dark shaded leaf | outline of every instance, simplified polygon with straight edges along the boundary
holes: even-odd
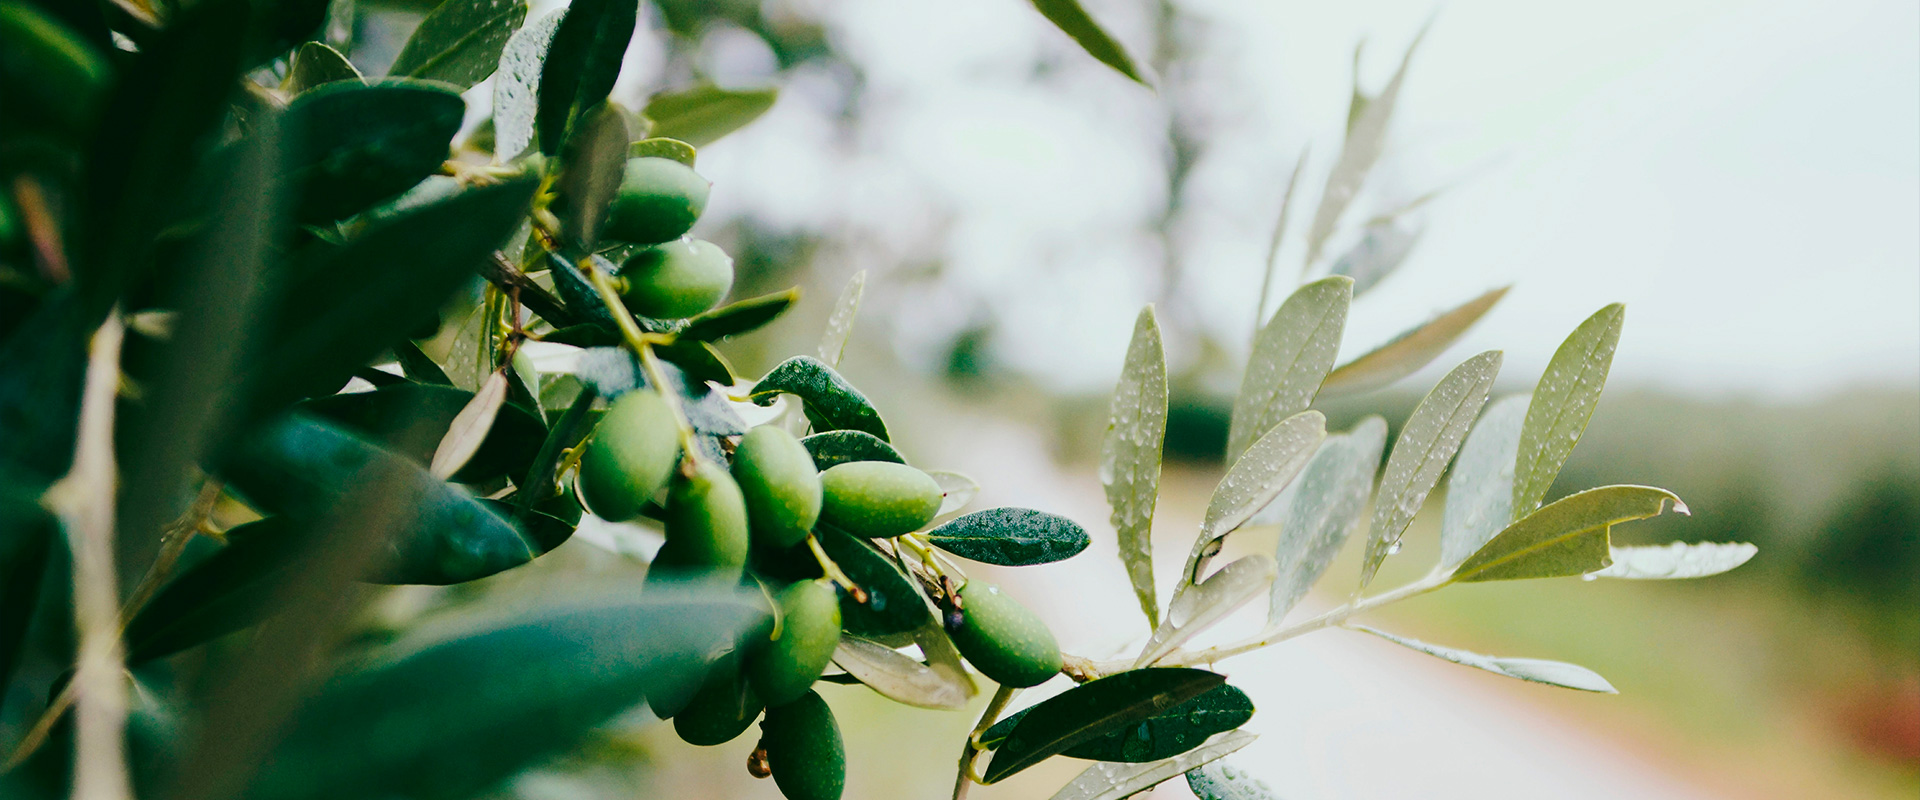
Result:
[[[286,124],[291,145],[285,176],[296,196],[295,218],[303,222],[321,222],[343,218],[400,193],[439,171],[449,154],[451,140],[460,127],[465,107],[459,95],[446,87],[426,83],[389,81],[368,85],[339,81],[302,94],[289,105]]]
[[[884,441],[890,439],[885,424],[868,399],[831,367],[816,359],[805,356],[795,356],[775,367],[752,388],[748,398],[762,406],[770,405],[780,393],[794,394],[803,401],[807,417],[820,430],[856,430],[868,433]]]
[[[665,345],[656,345],[654,351],[660,358],[681,368],[687,376],[697,381],[717,383],[723,386],[731,386],[737,379],[731,366],[719,352],[706,342],[695,340],[684,340]]]
[[[799,299],[799,289],[793,289],[743,300],[702,313],[688,320],[686,326],[678,332],[678,338],[705,341],[712,341],[756,330],[778,318]]]
[[[623,176],[631,134],[627,128],[626,112],[610,101],[584,112],[578,123],[578,130],[568,141],[558,186],[561,195],[558,210],[562,215],[562,235],[569,244],[583,252],[595,250],[610,204],[618,193]]]
[[[870,545],[846,533],[821,524],[813,533],[825,552],[869,598],[864,605],[843,592],[840,598],[844,630],[855,635],[876,636],[909,632],[928,622],[932,616],[913,582],[893,561]]]
[[[282,85],[282,90],[292,96],[325,84],[339,81],[365,82],[363,76],[345,57],[336,50],[322,42],[306,42],[296,50],[290,62],[287,77]]]
[[[60,532],[59,523],[37,501],[39,485],[27,481],[15,482],[15,475],[8,475],[0,483],[0,687],[9,686],[23,649],[53,545]],[[5,694],[0,692],[0,710],[4,709]]]
[[[1068,757],[1099,761],[1140,763],[1168,758],[1194,749],[1216,734],[1237,728],[1249,720],[1255,711],[1252,701],[1238,688],[1222,683],[1203,694],[1130,725],[1084,742],[1060,753]],[[994,724],[981,738],[981,743],[990,748],[998,747],[1032,708],[1028,708]]]
[[[251,0],[247,5],[251,8],[244,63],[249,66],[259,65],[279,57],[301,42],[317,38],[328,13],[330,0]]]
[[[51,292],[0,348],[0,400],[0,469],[12,468],[42,482],[50,482],[65,474],[71,464],[87,358],[87,344],[92,329],[77,294],[64,286]]]
[[[442,81],[464,90],[494,74],[508,40],[521,26],[527,16],[527,5],[519,0],[443,0],[418,26],[402,48],[390,69],[390,75]]]
[[[1130,55],[1082,8],[1078,0],[1031,0],[1036,9],[1057,27],[1077,42],[1088,54],[1132,80],[1147,85]]]
[[[578,116],[605,100],[613,86],[636,25],[638,3],[633,0],[577,0],[569,5],[566,16],[558,23],[540,69],[536,130],[542,154],[556,155]]]
[[[641,113],[653,123],[649,137],[674,139],[696,147],[703,147],[752,122],[771,108],[778,96],[778,90],[773,88],[753,90],[731,90],[705,85],[682,91],[662,93],[652,96]]]
[[[1152,668],[1127,671],[1083,684],[1033,706],[1008,734],[982,777],[991,784],[1083,743],[1127,727],[1187,701],[1224,684],[1224,676],[1202,670],[1183,668]]]
[[[516,495],[516,500],[522,516],[533,506],[556,496],[561,491],[556,482],[558,464],[565,451],[580,444],[592,430],[591,408],[598,393],[589,385],[582,389],[564,413],[553,423]]]
[[[297,408],[320,419],[327,420],[424,465],[430,462],[440,440],[461,410],[474,398],[474,393],[448,386],[404,383],[371,391],[332,395],[303,401]],[[462,482],[477,483],[504,475],[521,475],[532,464],[548,433],[534,414],[511,404],[502,406],[477,452],[453,477]],[[414,442],[404,439],[413,430],[421,431]]]
[[[420,383],[452,387],[452,381],[441,367],[423,352],[413,341],[404,339],[393,344],[393,354],[408,379]]]
[[[839,464],[857,461],[882,461],[896,463],[906,463],[903,457],[888,443],[870,434],[859,431],[841,430],[805,436],[800,441],[813,458],[816,468],[823,471]]]
[[[930,542],[948,551],[973,560],[1005,566],[1017,566],[1049,563],[1064,560],[1078,554],[1090,545],[1090,537],[1083,527],[1063,517],[1032,509],[1005,507],[970,513],[943,524],[926,533]]]
[[[278,610],[274,600],[287,570],[295,565],[311,533],[287,517],[272,517],[232,528],[225,534],[228,544],[210,556],[181,571],[144,606],[128,625],[124,635],[128,665],[134,666],[172,654],[261,622]]]

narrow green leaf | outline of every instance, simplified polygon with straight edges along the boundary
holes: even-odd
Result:
[[[1088,54],[1130,79],[1143,85],[1150,85],[1141,74],[1134,61],[1121,45],[1098,24],[1082,7],[1078,0],[1031,0],[1040,13],[1077,43]]]
[[[275,596],[288,568],[295,566],[302,548],[310,542],[311,531],[303,530],[287,517],[271,517],[232,528],[225,536],[228,545],[176,575],[139,611],[124,633],[128,665],[137,665],[161,658],[261,622],[276,612]]]
[[[464,91],[493,74],[499,65],[501,54],[511,36],[519,30],[528,12],[527,5],[519,0],[443,0],[420,24],[402,47],[390,70],[390,75],[435,80],[454,85]]]
[[[762,406],[770,405],[780,393],[794,394],[803,401],[808,418],[821,430],[855,430],[868,433],[884,441],[889,439],[885,424],[868,399],[827,364],[807,356],[795,356],[775,367],[750,390],[747,398]]]
[[[1450,570],[1478,550],[1510,521],[1514,464],[1529,398],[1525,394],[1501,398],[1491,403],[1466,439],[1459,453],[1449,479],[1441,535],[1441,553],[1438,569],[1443,572]]]
[[[682,340],[666,345],[655,346],[655,353],[662,359],[679,367],[689,377],[699,381],[715,383],[724,387],[733,385],[737,378],[730,363],[710,343],[694,340]]]
[[[865,432],[852,430],[837,430],[803,437],[800,441],[812,457],[818,470],[824,470],[836,465],[857,461],[882,461],[896,463],[906,463],[903,457],[887,442]]]
[[[363,76],[341,53],[324,43],[318,42],[308,42],[301,45],[295,52],[290,62],[286,79],[282,82],[282,90],[291,97],[324,84],[339,81],[364,82]]]
[[[1235,560],[1201,582],[1178,592],[1170,603],[1166,618],[1156,630],[1134,664],[1135,668],[1148,666],[1214,625],[1256,597],[1269,591],[1275,579],[1277,566],[1273,559],[1263,554],[1255,554]]]
[[[1373,490],[1385,446],[1386,422],[1376,415],[1362,420],[1351,432],[1329,437],[1302,473],[1282,524],[1276,547],[1277,576],[1270,597],[1268,626],[1277,626],[1320,578],[1354,531]]]
[[[473,397],[454,417],[429,462],[429,472],[436,478],[448,478],[468,463],[489,436],[495,420],[506,401],[508,381],[504,371],[495,371],[483,383]]]
[[[1353,280],[1337,276],[1310,283],[1291,294],[1257,336],[1231,415],[1227,463],[1233,463],[1245,449],[1283,420],[1307,409],[1335,362],[1352,296]]]
[[[1063,752],[1068,757],[1099,761],[1133,763],[1156,761],[1178,755],[1198,747],[1215,734],[1237,728],[1249,720],[1255,711],[1252,701],[1243,691],[1229,684],[1223,684],[1194,698],[1153,715],[1137,723],[1082,743]],[[1000,720],[981,736],[981,744],[991,749],[999,747],[1013,729],[1028,712],[1029,708]]]
[[[685,327],[677,333],[678,338],[705,341],[714,341],[759,329],[782,315],[799,299],[800,293],[798,287],[784,291],[738,301],[703,313],[689,319]]]
[[[956,472],[937,470],[925,470],[943,491],[943,500],[937,515],[943,516],[964,508],[972,502],[980,491],[980,486],[975,480],[966,475]]]
[[[1603,308],[1581,324],[1557,349],[1533,395],[1522,431],[1515,469],[1512,512],[1515,520],[1539,507],[1566,460],[1584,432],[1604,387],[1624,321],[1624,305],[1616,303]]]
[[[1004,507],[971,513],[943,524],[925,534],[932,544],[968,559],[1004,566],[1019,566],[1049,563],[1064,560],[1078,554],[1089,546],[1091,539],[1083,527],[1063,517],[1031,509]]]
[[[829,318],[818,350],[820,360],[832,367],[837,367],[844,353],[864,291],[866,271],[861,269],[851,277],[841,293]]]
[[[1689,513],[1681,499],[1664,489],[1638,486],[1608,486],[1577,493],[1542,507],[1507,526],[1457,568],[1451,578],[1454,583],[1582,575],[1610,566],[1609,529],[1616,523],[1653,517],[1663,512],[1670,501],[1676,513]]]
[[[1340,366],[1331,373],[1321,387],[1322,393],[1353,394],[1382,388],[1416,372],[1437,358],[1502,298],[1510,287],[1502,287],[1490,291],[1397,336],[1388,342]]]
[[[844,592],[840,601],[844,630],[855,635],[874,636],[911,632],[931,620],[932,615],[913,581],[888,557],[863,540],[827,526],[817,526],[814,534],[822,547],[854,583],[866,593],[868,599],[863,604]]]
[[[662,137],[652,137],[633,142],[629,147],[628,154],[630,158],[649,157],[666,158],[677,161],[691,167],[695,166],[697,151],[693,145],[674,139]]]
[[[1398,550],[1399,540],[1465,439],[1472,424],[1486,402],[1503,357],[1499,351],[1487,351],[1464,362],[1443,378],[1415,409],[1399,435],[1382,476],[1361,573],[1360,588],[1366,588],[1387,556]]]
[[[702,85],[687,90],[655,94],[641,113],[653,123],[648,136],[678,140],[694,147],[704,147],[755,120],[771,108],[778,96],[778,90],[774,88],[751,90],[729,90],[710,85]]]
[[[419,348],[413,341],[404,339],[393,344],[393,352],[397,361],[408,378],[414,382],[447,386],[452,386],[452,381],[441,367],[423,352]]]
[[[1195,541],[1182,578],[1182,589],[1198,581],[1208,562],[1219,550],[1223,539],[1273,502],[1305,467],[1326,436],[1324,416],[1318,411],[1304,411],[1286,419],[1264,434],[1230,469],[1217,486],[1210,500],[1199,535]]]
[[[1307,162],[1310,148],[1304,148],[1287,182],[1281,205],[1269,243],[1259,298],[1254,321],[1254,339],[1257,344],[1262,327],[1261,321],[1266,312],[1280,252],[1290,220],[1292,206],[1299,179]]]
[[[1246,731],[1236,730],[1219,734],[1203,746],[1176,757],[1151,763],[1119,767],[1098,763],[1082,773],[1053,796],[1051,800],[1121,800],[1139,793],[1240,750],[1256,739],[1257,735]]]
[[[540,74],[550,45],[568,10],[559,8],[522,27],[509,38],[502,51],[494,84],[493,111],[496,160],[503,162],[518,158],[533,142],[539,106]]]
[[[445,87],[424,83],[391,81],[368,85],[337,81],[299,95],[288,107],[286,122],[292,147],[284,177],[295,193],[295,218],[303,222],[325,222],[363,211],[380,200],[395,196],[439,171],[448,157],[451,139],[458,130],[466,107],[458,94]]]
[[[627,150],[631,137],[626,120],[627,114],[614,103],[606,102],[583,112],[577,124],[578,129],[568,141],[558,184],[563,237],[581,252],[591,252],[599,243],[600,230],[606,218],[608,208],[618,193],[627,159]]]
[[[950,674],[937,670],[883,645],[851,635],[843,635],[833,661],[858,680],[883,696],[905,705],[938,710],[963,710],[971,696],[966,686],[952,678]]]
[[[1221,759],[1186,772],[1188,787],[1197,800],[1279,800],[1278,796],[1266,784],[1230,765]]]
[[[1119,553],[1142,610],[1152,628],[1159,625],[1158,603],[1153,577],[1151,530],[1157,500],[1168,405],[1166,360],[1153,308],[1150,304],[1139,313],[1117,387],[1110,406],[1109,420],[1102,446],[1100,476],[1112,512],[1110,520],[1118,535]]]
[[[460,414],[477,400],[475,393],[443,385],[402,383],[372,391],[331,395],[306,400],[296,406],[304,412],[336,424],[424,466],[430,464],[437,448]],[[476,451],[454,475],[456,480],[478,483],[503,476],[520,474],[537,454],[548,432],[531,412],[517,406],[503,405],[496,407],[494,417]]]
[[[1757,554],[1758,548],[1750,543],[1696,543],[1675,542],[1661,546],[1615,546],[1611,550],[1612,565],[1588,575],[1593,577],[1638,580],[1692,579],[1724,573],[1741,566]]]
[[[533,506],[557,495],[561,491],[556,482],[558,465],[566,450],[573,448],[583,441],[592,429],[591,408],[598,393],[590,386],[585,386],[551,427],[516,493],[517,516],[525,517]]]
[[[1355,624],[1347,627],[1374,635],[1403,646],[1449,661],[1512,678],[1590,692],[1616,694],[1617,690],[1600,675],[1580,666],[1561,662],[1522,658],[1492,657],[1437,645],[1391,634],[1371,627]]]
[[[1309,230],[1306,261],[1309,265],[1316,261],[1328,239],[1384,149],[1387,129],[1412,58],[1429,28],[1424,25],[1410,43],[1396,72],[1379,96],[1366,103],[1358,118],[1351,124],[1339,158],[1329,175],[1321,200]]]
[[[1331,269],[1331,275],[1351,277],[1354,281],[1353,293],[1358,295],[1372,288],[1402,265],[1420,239],[1421,231],[1408,231],[1392,221],[1373,221],[1363,229],[1360,241],[1336,259]]]
[[[542,154],[557,154],[579,116],[605,100],[613,87],[636,25],[638,5],[634,0],[574,0],[553,35],[540,70],[536,132]]]
[[[1080,744],[1134,724],[1225,684],[1223,675],[1190,668],[1134,669],[1085,683],[1033,706],[1008,734],[983,775],[984,783],[994,783]]]

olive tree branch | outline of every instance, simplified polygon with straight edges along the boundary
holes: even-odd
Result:
[[[982,749],[979,739],[997,720],[999,715],[1018,692],[1017,688],[1002,685],[996,692],[963,746],[952,800],[964,800],[972,783],[979,782],[979,776],[975,773],[974,766],[978,754]]]

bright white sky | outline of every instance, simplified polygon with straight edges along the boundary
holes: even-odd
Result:
[[[1357,354],[1417,319],[1504,282],[1517,288],[1447,360],[1451,364],[1480,349],[1505,348],[1508,377],[1530,382],[1564,334],[1594,309],[1618,299],[1630,307],[1615,380],[1717,394],[1801,398],[1860,383],[1920,384],[1920,3],[1891,2],[1685,2],[1630,0],[1599,4],[1449,0],[1415,59],[1384,159],[1348,221],[1463,178],[1422,216],[1428,230],[1406,267],[1356,304],[1344,353]],[[906,353],[932,349],[992,297],[1004,322],[997,354],[1067,390],[1102,391],[1114,379],[1133,314],[1153,293],[1157,243],[1138,232],[1161,203],[1159,100],[1088,60],[1019,0],[932,3],[879,0],[816,0],[828,13],[835,43],[865,66],[870,84],[864,129],[854,147],[834,144],[831,112],[801,74],[768,118],[702,153],[701,170],[716,182],[714,210],[824,228],[860,242],[845,264],[883,270],[936,253],[966,291],[922,297],[899,341]],[[1222,338],[1243,347],[1264,249],[1286,175],[1304,145],[1314,148],[1281,274],[1296,271],[1304,232],[1343,129],[1353,43],[1368,39],[1362,82],[1376,92],[1435,3],[1416,0],[1341,3],[1189,0],[1203,26],[1200,65],[1213,140],[1187,200],[1197,209],[1181,234],[1197,300]],[[1087,6],[1138,52],[1147,39],[1144,0],[1087,0]],[[712,67],[723,81],[755,82],[766,61],[750,47],[723,46]],[[645,42],[623,87],[635,92],[648,83]],[[1034,63],[1053,69],[1036,83]]]

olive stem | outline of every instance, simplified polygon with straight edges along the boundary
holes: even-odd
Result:
[[[815,536],[809,533],[805,541],[827,577],[846,591],[858,603],[865,604],[868,598],[867,593],[853,582],[829,556],[818,542]]]
[[[896,539],[911,550],[938,576],[943,577],[956,576],[964,582],[967,576],[956,564],[942,557],[926,542],[917,534],[907,534]]]
[[[692,427],[685,414],[678,393],[669,390],[664,371],[652,349],[653,338],[641,330],[621,301],[611,282],[611,277],[594,265],[590,259],[582,262],[585,273],[620,330],[628,345],[637,355],[647,379],[666,401],[674,416],[679,429],[682,449],[686,458],[698,460],[697,452],[694,446]]]
[[[974,766],[978,753],[983,749],[978,740],[998,719],[999,715],[1018,692],[1017,688],[1002,685],[998,689],[964,744],[952,800],[964,800],[972,783],[979,782]]]
[[[218,479],[209,477],[203,483],[199,493],[187,512],[164,530],[160,551],[136,588],[124,605],[121,617],[122,634],[127,625],[152,597],[169,576],[188,543],[199,533],[216,504],[224,488],[224,483]]]

